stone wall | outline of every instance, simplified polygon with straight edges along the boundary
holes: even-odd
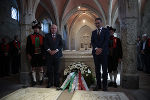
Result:
[[[147,3],[146,3],[142,16],[143,14],[141,24],[141,32],[142,34],[146,33],[149,34],[150,37],[150,5],[149,7],[150,3],[150,0],[147,0]]]
[[[20,38],[20,29],[19,22],[16,20],[11,18],[11,7],[19,8],[17,6],[17,4],[15,0],[0,0],[0,9],[1,7],[0,12],[0,39],[4,37],[8,38],[9,42],[10,41],[13,39],[14,35],[19,35]]]

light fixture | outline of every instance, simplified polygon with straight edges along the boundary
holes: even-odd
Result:
[[[84,18],[83,23],[85,23],[85,19]]]
[[[78,6],[78,10],[79,9],[82,7]]]

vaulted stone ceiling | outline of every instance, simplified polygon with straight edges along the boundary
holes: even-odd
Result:
[[[55,18],[56,23],[60,25],[65,19],[65,21],[73,18],[79,14],[84,13],[82,12],[87,12],[93,16],[97,17],[99,17],[97,16],[102,17],[103,21],[104,19],[106,24],[107,23],[106,21],[108,18],[108,14],[110,6],[111,4],[112,6],[112,12],[114,12],[114,14],[117,7],[117,1],[119,0],[40,0],[39,6],[38,6],[36,14],[36,18],[38,18],[38,20],[41,16],[47,15],[45,14],[43,15],[44,12],[49,13],[49,15],[53,16],[55,17],[51,19],[53,19]],[[79,6],[82,8],[78,9],[78,7]],[[71,19],[70,21],[72,21]],[[110,2],[112,3],[109,3]]]
[[[57,25],[61,26],[67,23],[72,23],[70,22],[66,22],[70,19],[77,18],[74,16],[77,16],[82,13],[89,12],[87,13],[92,15],[90,16],[100,17],[104,20],[104,24],[113,24],[114,18],[116,17],[118,5],[118,0],[40,0],[40,2],[36,10],[36,14],[35,15],[36,19],[41,19],[46,17],[50,17],[54,23],[59,24]],[[145,3],[147,0],[138,0],[141,4],[141,11],[144,7]],[[21,6],[24,1],[25,0],[17,0],[19,7]],[[80,8],[82,9],[78,9],[78,6],[82,7]],[[33,2],[36,2],[36,0],[33,0]],[[72,21],[74,20],[69,20]]]

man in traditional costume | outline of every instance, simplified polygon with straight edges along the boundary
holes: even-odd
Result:
[[[13,75],[14,74],[19,73],[21,63],[20,65],[20,42],[18,38],[18,35],[16,35],[15,34],[14,39],[11,44],[11,50],[12,62],[12,66],[11,67]]]
[[[40,34],[39,34],[41,27],[41,23],[36,20],[34,21],[33,22],[32,28],[34,31],[35,32],[27,37],[27,41],[26,50],[27,56],[31,64],[32,68],[32,86],[36,85],[37,84],[36,73],[36,69],[40,70],[39,71],[39,82],[41,86],[43,82],[43,69],[42,65],[43,67],[44,51],[43,40],[44,40],[42,35]]]
[[[0,76],[8,76],[10,73],[10,65],[9,67],[10,61],[10,46],[6,38],[4,38],[3,37],[2,42],[0,45],[0,52],[1,66],[0,64],[1,69],[0,67],[1,75]]]
[[[114,32],[117,30],[111,27],[109,27],[110,34],[109,45],[109,49],[108,64],[108,72],[110,77],[110,81],[108,85],[109,86],[117,87],[116,79],[117,77],[118,69],[117,71],[118,65],[118,63],[121,61],[122,57],[122,48],[120,39],[116,37],[114,37]],[[114,80],[112,79],[114,76]]]

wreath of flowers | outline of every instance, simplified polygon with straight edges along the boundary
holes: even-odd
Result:
[[[64,70],[65,79],[67,76],[68,75],[72,72],[77,69],[81,71],[81,74],[84,78],[88,86],[88,87],[94,83],[95,81],[94,80],[94,76],[93,78],[92,72],[89,66],[88,67],[85,63],[81,62],[76,62],[75,64],[75,62],[71,64]]]

